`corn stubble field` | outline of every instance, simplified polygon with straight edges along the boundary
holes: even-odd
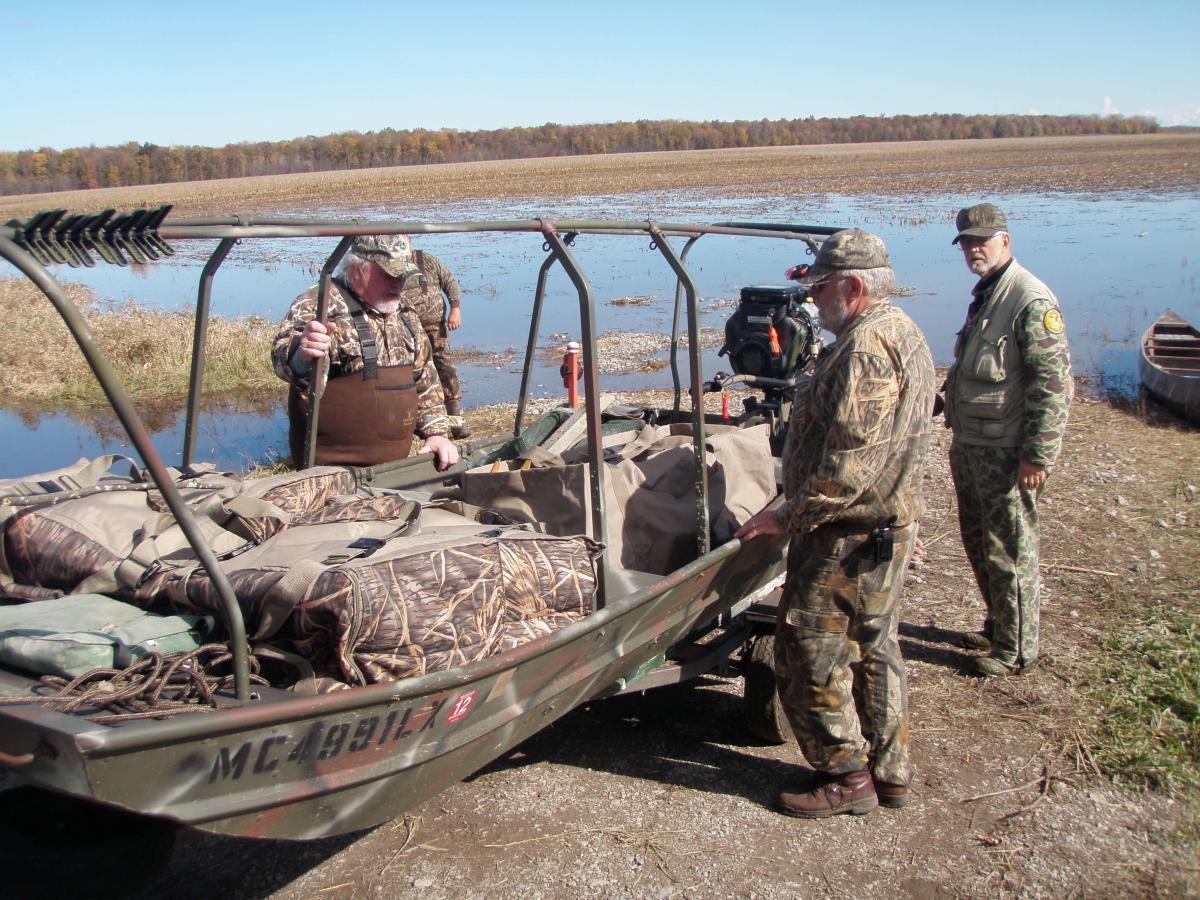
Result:
[[[895,895],[912,897],[1197,896],[1200,831],[1200,497],[1200,432],[1138,401],[1110,404],[1079,394],[1061,461],[1049,481],[1043,507],[1043,659],[1034,676],[988,683],[964,676],[960,632],[979,627],[983,608],[961,549],[947,461],[948,432],[936,426],[925,488],[929,507],[921,526],[930,557],[908,577],[901,635],[912,692],[912,738],[917,777],[910,807],[822,823],[792,821],[770,811],[771,799],[803,763],[794,742],[777,748],[753,740],[740,721],[739,681],[719,678],[591,705],[575,712],[470,779],[395,821],[364,835],[303,845],[206,838],[181,848],[145,896],[327,898],[375,896],[469,897],[763,897]],[[1194,190],[1200,182],[1200,133],[1140,136],[882,144],[547,159],[291,176],[0,199],[0,220],[46,208],[91,209],[172,204],[184,215],[466,198],[552,198],[678,188],[707,190],[715,197],[796,194],[973,194]],[[470,409],[468,419],[478,435],[511,427],[511,407]],[[23,303],[0,283],[0,306],[11,321]],[[22,363],[6,357],[0,366],[4,395],[19,388],[5,370]],[[149,349],[130,347],[130,369]],[[630,398],[667,403],[664,393]]]
[[[111,206],[123,209],[174,204],[177,216],[265,211],[280,205],[316,206],[486,198],[548,198],[687,188],[710,190],[714,196],[732,197],[831,193],[892,195],[947,192],[977,194],[1034,191],[1107,191],[1124,188],[1154,191],[1195,185],[1200,164],[1200,133],[1187,132],[1151,135],[1068,137],[834,145],[545,158],[494,162],[448,164],[233,179],[0,198],[0,219],[25,216],[46,208],[99,210]]]

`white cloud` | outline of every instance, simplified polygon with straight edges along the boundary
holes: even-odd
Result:
[[[1105,97],[1101,114],[1103,116],[1119,115],[1120,113],[1119,109],[1113,104],[1110,97]]]
[[[1200,126],[1200,104],[1191,104],[1168,109],[1148,110],[1143,111],[1142,115],[1155,118],[1163,126]]]

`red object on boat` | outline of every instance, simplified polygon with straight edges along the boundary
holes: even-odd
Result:
[[[567,389],[569,406],[574,409],[578,407],[578,391],[580,346],[578,342],[572,341],[567,344],[563,359],[564,382]]]

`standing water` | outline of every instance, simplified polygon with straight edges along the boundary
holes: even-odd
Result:
[[[957,208],[983,200],[996,200],[1007,213],[1016,258],[1054,290],[1062,305],[1071,343],[1074,371],[1106,390],[1136,390],[1138,344],[1142,331],[1167,307],[1200,324],[1200,192],[1148,194],[887,197],[830,196],[721,200],[692,190],[540,203],[463,202],[421,206],[379,206],[281,210],[279,216],[443,222],[545,218],[616,218],[688,223],[755,221],[860,227],[881,235],[889,247],[901,295],[895,300],[925,332],[938,365],[947,365],[975,280],[950,242]],[[454,272],[463,289],[463,327],[452,335],[452,346],[486,362],[459,365],[466,406],[515,401],[537,274],[544,257],[540,234],[461,234],[418,236],[415,246],[435,253]],[[583,235],[571,249],[593,284],[598,331],[670,332],[676,283],[659,252],[637,237]],[[245,241],[235,247],[213,281],[213,314],[230,317],[252,313],[279,321],[296,295],[312,284],[336,240]],[[0,478],[63,466],[82,456],[129,451],[129,444],[112,416],[21,415],[0,409]],[[782,282],[785,268],[808,259],[801,242],[709,236],[698,241],[687,260],[701,293],[704,326],[721,329],[743,285]],[[54,268],[56,278],[89,286],[100,299],[173,309],[193,307],[202,266],[216,241],[176,243],[176,256],[148,267]],[[281,403],[259,412],[209,410],[200,418],[197,457],[235,471],[286,453],[286,425]],[[552,350],[578,334],[578,295],[557,266],[550,275],[538,344]],[[168,465],[180,460],[184,425],[182,412],[153,433],[153,440]],[[669,368],[655,372],[601,377],[609,390],[671,386]],[[531,392],[535,398],[563,393],[554,362],[536,367]],[[730,366],[711,348],[704,353],[706,377]],[[3,263],[0,278],[20,275]],[[650,299],[632,304],[611,302],[632,297]]]

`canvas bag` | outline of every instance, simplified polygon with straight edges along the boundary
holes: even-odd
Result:
[[[75,466],[88,473],[91,484],[61,478],[63,470],[0,484],[1,509],[10,511],[3,523],[3,556],[0,560],[0,581],[56,592],[120,594],[131,598],[148,572],[196,561],[195,554],[160,493],[133,468],[129,477],[103,475],[116,457],[106,457],[89,464],[82,460]],[[212,551],[219,556],[241,553],[289,525],[293,516],[311,514],[335,497],[356,491],[354,472],[344,467],[320,467],[258,479],[241,480],[227,475],[203,472],[197,478],[177,475],[176,486]]]
[[[135,606],[100,595],[85,594],[0,607],[0,663],[40,674],[75,678],[95,668],[126,668],[148,653],[169,653],[197,649],[204,635],[211,631],[212,619],[202,616],[162,616],[149,613]]]
[[[398,529],[394,518],[293,525],[256,548],[221,564],[242,608],[248,634],[257,639],[284,640],[330,681],[321,681],[323,688],[396,680],[462,665],[505,650],[583,617],[591,608],[599,546],[585,537],[552,537],[495,522],[491,514],[451,501],[438,501]],[[194,567],[167,571],[146,585],[162,601],[201,611],[219,610],[220,599],[206,571]],[[361,511],[370,505],[358,499],[350,504]]]
[[[610,561],[624,568],[663,575],[696,558],[694,463],[691,425],[679,424],[667,426],[645,426],[634,438],[621,434],[605,437],[605,501],[607,533],[604,541]],[[591,496],[586,449],[557,456],[536,449],[518,460],[476,468],[463,474],[461,488],[446,493],[557,535],[591,534]],[[765,506],[777,492],[774,462],[770,450],[768,425],[761,425],[747,429],[713,424],[706,426],[706,464],[708,469],[710,537],[715,544],[725,543],[748,517]]]

